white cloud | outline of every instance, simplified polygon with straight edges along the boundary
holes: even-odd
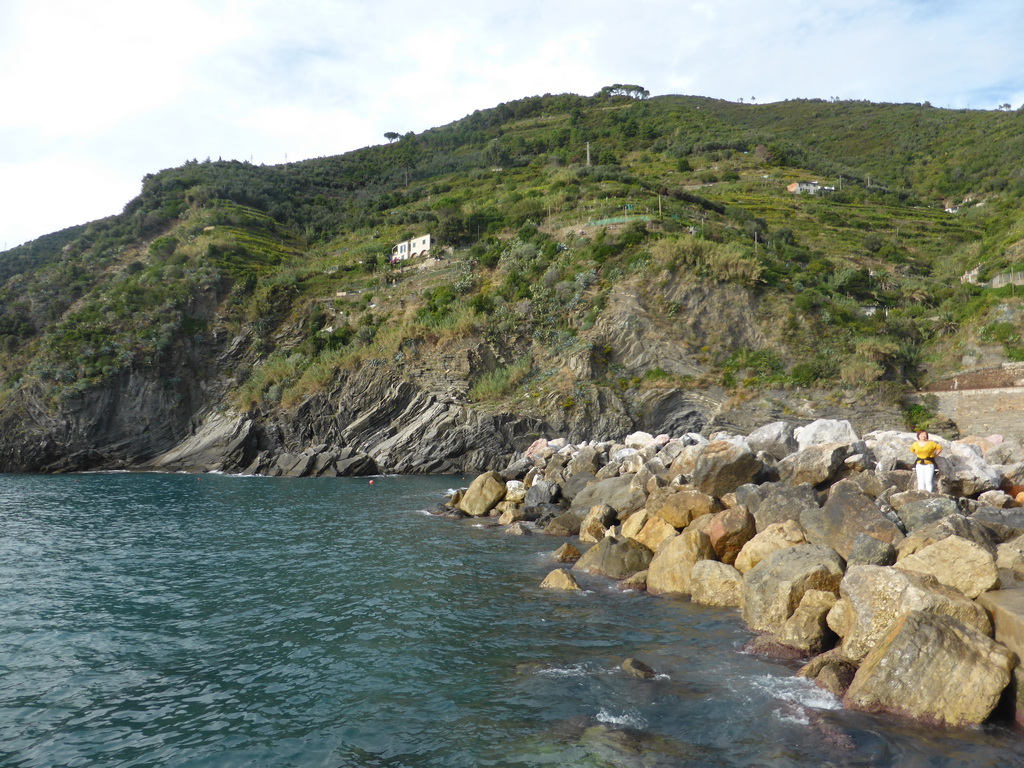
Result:
[[[340,153],[383,140],[383,131],[421,131],[508,100],[549,92],[591,93],[612,82],[637,82],[656,94],[684,93],[729,99],[858,98],[880,101],[930,101],[937,106],[991,108],[1008,101],[1016,108],[1024,99],[1024,49],[1015,38],[1024,25],[1024,5],[1017,0],[715,0],[648,0],[630,5],[610,0],[523,0],[486,5],[474,0],[184,0],[163,6],[129,0],[8,0],[0,5],[0,167],[5,187],[20,184],[21,194],[3,193],[0,242],[14,243],[121,209],[145,173],[207,156],[272,163]],[[46,219],[34,207],[47,201]],[[55,179],[66,190],[54,193]]]

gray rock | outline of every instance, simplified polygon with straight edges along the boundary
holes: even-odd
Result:
[[[753,452],[763,452],[776,460],[780,460],[797,450],[799,446],[794,435],[794,425],[783,421],[778,421],[766,425],[752,432],[747,438],[747,442]]]
[[[961,514],[956,501],[946,497],[939,496],[913,501],[902,505],[897,511],[898,516],[904,524],[908,532],[912,532],[929,524],[937,521],[947,516]]]
[[[646,502],[646,494],[631,487],[633,475],[622,475],[617,477],[599,481],[588,486],[578,493],[572,502],[571,509],[585,514],[592,507],[598,504],[606,504],[615,509],[621,521],[630,513],[643,507]]]
[[[859,564],[864,565],[889,566],[896,562],[897,553],[895,547],[889,542],[883,541],[873,537],[866,533],[859,533],[855,538],[847,560],[849,565]]]
[[[586,572],[620,580],[647,569],[654,554],[643,545],[633,539],[608,536],[588,550],[573,566],[573,570]]]
[[[789,520],[799,520],[802,513],[808,509],[815,509],[819,507],[817,494],[812,486],[806,484],[793,486],[785,483],[774,483],[761,486],[761,492],[757,494],[746,492],[741,494],[737,491],[737,500],[751,512],[754,516],[758,532],[762,531],[771,525]],[[751,486],[742,486],[745,490]]]
[[[828,500],[821,509],[807,510],[800,515],[800,523],[811,543],[830,547],[844,557],[848,557],[858,533],[868,533],[879,539],[894,544],[903,539],[903,534],[895,524],[886,517],[871,498],[862,493],[858,485],[850,480],[842,480],[831,488]]]
[[[857,442],[859,438],[848,420],[820,419],[809,424],[795,429],[794,434],[796,440],[801,451],[815,445],[831,443],[837,443],[849,445]]]

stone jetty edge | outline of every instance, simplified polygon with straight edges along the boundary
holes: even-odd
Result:
[[[942,447],[934,493],[916,490],[910,432],[878,431],[858,436],[848,420],[822,419],[801,427],[775,421],[745,436],[729,434],[667,436],[636,432],[621,439],[570,444],[565,438],[538,440],[502,470],[483,473],[430,512],[451,517],[491,518],[509,534],[547,535],[565,540],[553,554],[559,564],[539,586],[559,590],[579,590],[576,573],[596,574],[652,595],[682,596],[696,603],[736,608],[755,635],[750,651],[805,662],[798,672],[839,697],[846,708],[894,715],[930,724],[957,727],[1010,719],[1024,725],[1024,444],[997,436],[950,441],[933,435]]]

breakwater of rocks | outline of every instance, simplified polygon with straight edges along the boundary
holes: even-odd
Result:
[[[944,448],[938,461],[937,492],[916,491],[910,433],[887,431],[858,436],[848,421],[822,420],[800,427],[778,421],[745,436],[727,434],[670,436],[633,433],[622,440],[571,444],[564,439],[539,440],[503,470],[484,473],[433,511],[437,514],[493,518],[508,534],[545,535],[566,539],[554,554],[559,563],[540,586],[564,590],[579,590],[578,572],[597,574],[653,595],[684,596],[697,603],[735,607],[756,636],[752,651],[805,662],[799,673],[841,698],[845,707],[947,726],[970,725],[1001,717],[1024,718],[1024,446],[997,436],[949,441],[933,436]]]

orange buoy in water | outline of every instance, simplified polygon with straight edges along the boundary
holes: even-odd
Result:
[[[373,485],[375,481],[371,479],[368,484]]]

